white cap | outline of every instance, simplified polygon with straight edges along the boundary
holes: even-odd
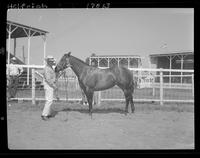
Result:
[[[16,60],[16,57],[12,57],[11,60]]]
[[[54,57],[50,55],[49,55],[44,59],[51,61],[56,61]]]
[[[49,55],[45,58],[48,59],[53,59],[55,58],[51,55]]]

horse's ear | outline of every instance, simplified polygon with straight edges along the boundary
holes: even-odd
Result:
[[[69,52],[68,55],[69,57],[71,54],[71,52]]]

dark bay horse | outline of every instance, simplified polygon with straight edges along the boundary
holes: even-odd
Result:
[[[126,99],[125,114],[129,113],[128,112],[128,107],[129,103],[131,104],[131,108],[132,112],[133,113],[135,109],[133,101],[133,97],[134,85],[133,75],[130,70],[124,67],[113,66],[113,67],[106,69],[101,69],[91,66],[87,64],[81,60],[71,55],[71,52],[68,53],[63,55],[58,64],[57,64],[55,68],[56,76],[59,77],[60,72],[69,67],[73,70],[77,77],[79,82],[79,84],[86,96],[89,104],[89,113],[92,117],[92,104],[94,91],[99,91],[108,89],[116,85],[121,88],[124,93],[125,99]]]

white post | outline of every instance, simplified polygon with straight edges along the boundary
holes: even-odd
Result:
[[[43,39],[44,41],[44,57],[43,64],[45,65],[46,52],[46,34]]]
[[[155,96],[155,77],[153,77],[153,84],[152,82],[153,90],[153,96]]]
[[[110,66],[110,58],[108,58],[108,69]]]
[[[8,59],[7,57],[8,67],[10,63],[10,59],[11,47],[11,34],[19,27],[15,27],[12,31],[11,25],[10,24],[8,30],[7,28],[8,36],[8,49],[7,47],[8,51]]]
[[[8,37],[8,59],[7,57],[8,67],[10,64],[10,59],[11,47],[10,49],[11,45],[11,34],[19,27],[15,27],[12,31],[11,25],[10,24],[8,29],[7,30],[9,39]]]
[[[118,58],[117,57],[118,64],[118,68],[120,64],[119,63],[120,59]]]
[[[98,94],[98,98],[97,103],[99,107],[101,103],[101,91],[99,91]]]
[[[99,56],[97,61],[98,63],[98,68],[99,66]]]
[[[32,104],[35,105],[35,70],[33,67],[32,72]]]
[[[192,95],[194,98],[194,74],[192,74]]]
[[[30,30],[29,30],[28,43],[28,63],[26,64],[30,65]],[[30,73],[29,68],[27,68],[27,85],[29,85],[29,75]]]
[[[169,80],[170,88],[171,86],[171,71],[172,65],[171,61],[172,59],[170,55],[170,69]]]
[[[12,32],[8,31],[9,35],[8,44],[8,55],[7,59],[8,65],[8,76],[7,76],[9,80],[10,76],[10,70],[9,72],[10,64],[10,52],[11,54],[10,47],[11,33]]]
[[[91,65],[91,56],[89,59],[89,65]]]
[[[130,67],[130,58],[128,56],[128,70]]]
[[[184,70],[183,69],[183,54],[181,57],[181,70]],[[182,78],[183,72],[181,71],[181,85],[182,83]]]
[[[11,38],[11,32],[9,30],[8,34],[9,33],[8,46],[8,59],[7,57],[8,67],[10,64],[10,46],[11,40],[10,42]]]
[[[162,107],[163,103],[163,72],[161,68],[160,70],[160,104]]]

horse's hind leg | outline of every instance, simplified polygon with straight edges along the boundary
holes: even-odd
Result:
[[[129,98],[126,98],[126,105],[125,110],[125,114],[126,116],[128,112],[129,114],[128,110],[129,100]]]
[[[122,90],[124,91],[124,94],[126,102],[125,111],[125,115],[127,115],[128,111],[128,107],[130,100],[130,96],[128,90],[124,89],[126,90]]]
[[[133,95],[132,97],[133,92],[132,89],[127,89],[123,91],[125,92],[124,93],[126,100],[125,114],[129,113],[128,112],[128,108],[129,102],[131,105],[131,110],[133,114],[135,110],[133,99]]]
[[[130,97],[130,101],[132,114],[133,112],[134,114],[135,108],[133,100],[133,97],[131,93]]]
[[[128,96],[129,94],[129,101],[131,105],[131,110],[133,114],[135,110],[133,99],[133,89],[129,89],[128,92],[129,90]]]

